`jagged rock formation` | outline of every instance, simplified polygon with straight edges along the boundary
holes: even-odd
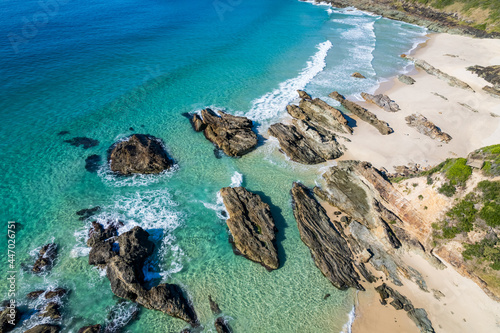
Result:
[[[423,290],[427,289],[425,281],[419,272],[407,265],[402,257],[407,250],[421,254],[434,265],[442,267],[440,261],[425,251],[423,244],[427,244],[429,227],[410,204],[381,174],[367,162],[349,161],[339,161],[337,166],[331,168],[323,174],[325,185],[323,189],[314,188],[315,194],[332,205],[334,209],[342,212],[348,216],[344,223],[334,223],[338,230],[345,238],[356,257],[368,262],[377,270],[381,272],[396,285],[402,285],[400,274],[413,281]]]
[[[222,317],[218,317],[216,320],[214,325],[216,329],[217,333],[231,333],[231,331],[226,320]]]
[[[441,142],[448,143],[452,138],[448,133],[443,132],[433,123],[427,120],[427,118],[420,114],[412,114],[412,115],[405,117],[408,126],[415,128],[419,133],[426,135]]]
[[[39,252],[39,255],[32,268],[32,272],[37,273],[41,273],[47,271],[51,269],[57,256],[57,245],[54,243],[44,245]]]
[[[298,183],[294,183],[291,191],[294,215],[298,226],[302,241],[310,248],[312,257],[316,265],[335,287],[342,290],[352,287],[363,291],[364,289],[359,282],[360,278],[353,265],[354,257],[346,241],[331,222],[326,213],[323,207],[319,204],[306,187]]]
[[[79,329],[78,332],[79,333],[101,333],[102,331],[102,326],[99,324],[96,325],[86,326]]]
[[[57,288],[53,290],[44,291],[46,290],[39,290],[28,293],[26,297],[29,299],[35,299],[45,293],[44,298],[48,300],[57,297],[61,297],[67,294],[68,292],[66,289],[62,288]]]
[[[94,260],[95,264],[106,265],[106,274],[110,282],[112,291],[116,296],[130,300],[150,309],[161,311],[169,315],[183,320],[194,326],[198,325],[196,315],[188,301],[185,297],[181,288],[174,284],[161,284],[148,290],[143,287],[144,280],[143,269],[144,261],[153,253],[154,245],[148,238],[149,234],[140,227],[136,227],[131,230],[122,234],[114,239],[106,240],[100,237],[94,239],[90,244],[93,244],[92,251],[97,248],[104,247],[103,254],[94,254],[102,261]],[[115,249],[112,244],[115,240],[118,244],[118,250]],[[95,230],[92,234],[96,234]]]
[[[477,65],[475,66],[471,66],[467,68],[467,70],[472,72],[473,73],[478,74],[477,75],[493,85],[495,89],[500,89],[500,65],[488,66],[485,67]]]
[[[368,11],[392,19],[426,27],[433,31],[446,33],[470,35],[483,38],[499,38],[500,34],[495,32],[489,33],[483,30],[478,29],[474,26],[481,23],[469,17],[466,18],[461,15],[430,7],[426,4],[422,4],[415,1],[393,0],[327,0],[325,1],[338,8],[355,7],[361,10]],[[491,20],[493,25],[495,20]]]
[[[398,80],[403,83],[407,85],[413,85],[416,81],[412,77],[402,74],[398,76]]]
[[[197,115],[193,116],[192,124],[196,131],[203,131],[206,138],[219,148],[223,150],[226,155],[234,157],[238,156],[242,156],[248,153],[254,149],[258,142],[257,136],[252,129],[253,126],[252,121],[245,117],[241,117],[228,114],[221,111],[217,114],[210,109],[204,109],[201,113],[201,117]]]
[[[351,76],[356,78],[365,79],[366,77],[360,73],[358,72],[356,72],[351,75]]]
[[[500,89],[497,89],[490,86],[486,86],[482,88],[482,89],[490,95],[497,98],[500,98]]]
[[[51,302],[47,304],[43,310],[39,315],[41,317],[47,317],[53,320],[57,320],[61,318],[60,305],[55,302]]]
[[[369,102],[373,103],[388,112],[396,112],[400,110],[400,108],[398,104],[387,96],[387,95],[380,94],[374,95],[362,92],[361,95],[367,102]]]
[[[0,313],[0,332],[3,333],[9,332],[15,328],[15,327],[19,322],[21,318],[21,313],[18,308],[14,307],[11,308],[9,303]],[[11,325],[13,321],[14,325]],[[10,303],[9,301],[6,302]]]
[[[328,95],[332,98],[340,102],[342,106],[362,120],[365,121],[373,126],[383,135],[389,134],[393,132],[392,128],[390,128],[389,124],[383,121],[378,119],[376,115],[355,103],[348,100],[342,95],[335,91]]]
[[[428,318],[427,313],[424,309],[420,308],[415,308],[409,299],[402,295],[397,291],[390,287],[385,283],[375,288],[375,289],[379,294],[381,298],[381,303],[385,306],[387,303],[387,299],[391,298],[392,300],[390,304],[397,310],[401,310],[402,309],[407,312],[408,317],[414,322],[419,329],[421,333],[433,333],[435,332],[431,322]]]
[[[336,132],[347,133],[352,133],[352,128],[348,125],[348,121],[340,111],[332,107],[323,101],[317,98],[313,100],[306,92],[298,90],[298,94],[302,98],[298,106],[292,104],[287,106],[287,112],[294,118],[291,125],[287,125],[279,123],[271,125],[268,131],[269,135],[276,137],[280,143],[281,151],[287,155],[291,160],[304,164],[318,164],[342,156],[344,147],[339,144],[336,138]]]
[[[275,235],[276,229],[269,205],[265,203],[261,200],[260,196],[249,191],[242,187],[227,187],[220,190],[225,207],[229,214],[227,221],[228,226],[232,236],[232,242],[238,253],[251,260],[260,264],[270,271],[279,268],[279,263],[276,245],[276,239]]]
[[[271,125],[268,131],[270,135],[276,137],[280,143],[281,151],[285,153],[290,159],[296,162],[304,164],[316,164],[325,162],[326,160],[338,158],[343,155],[335,136],[327,133],[321,134],[316,128],[307,126],[307,122],[294,120],[292,125],[286,125],[279,123]]]
[[[118,142],[111,146],[108,151],[108,160],[111,170],[121,175],[144,174],[157,174],[169,169],[173,163],[169,158],[160,140],[150,135],[139,134],[135,134],[122,141]]]
[[[457,87],[466,90],[474,92],[474,91],[468,84],[461,80],[446,73],[445,73],[438,69],[434,67],[425,61],[423,60],[414,58],[406,55],[402,55],[402,57],[414,62],[415,67],[420,68],[425,71],[429,74],[435,76],[440,79],[444,81],[449,85],[453,87]]]
[[[56,333],[60,332],[60,327],[56,325],[44,324],[42,324],[34,327],[25,331],[24,333]]]

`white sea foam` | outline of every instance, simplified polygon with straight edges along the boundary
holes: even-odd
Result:
[[[356,316],[355,315],[355,307],[354,305],[351,311],[350,311],[348,315],[348,319],[347,323],[343,326],[341,333],[352,333],[352,326],[354,322]]]
[[[86,245],[89,230],[91,226],[91,221],[96,221],[106,227],[111,224],[124,223],[119,229],[119,234],[128,231],[138,225],[149,232],[151,241],[160,242],[159,252],[148,261],[145,274],[150,278],[157,277],[165,278],[171,274],[182,270],[183,250],[177,244],[173,231],[181,225],[183,219],[182,214],[176,210],[177,204],[166,189],[159,190],[139,191],[125,195],[117,196],[113,198],[114,203],[108,206],[101,207],[101,212],[86,221],[86,226],[74,232],[76,243],[70,254],[75,257],[88,255],[89,249]],[[168,255],[168,260],[163,259]],[[167,266],[163,265],[168,262]]]
[[[332,47],[332,43],[328,40],[316,46],[318,50],[314,56],[308,61],[306,66],[297,77],[285,81],[279,84],[279,88],[272,91],[253,101],[253,106],[246,115],[248,117],[254,120],[260,121],[270,119],[277,116],[285,109],[287,105],[297,97],[297,90],[301,90],[305,88],[308,83],[319,73],[326,67],[326,57],[329,51]]]
[[[242,185],[243,181],[243,175],[240,173],[236,171],[235,172],[231,178],[231,182],[230,187],[238,187]]]
[[[219,190],[216,194],[216,199],[215,203],[200,202],[204,205],[205,209],[206,208],[214,211],[219,219],[226,220],[229,216],[227,211],[223,202],[222,196]],[[237,187],[242,186],[243,182],[243,175],[236,170],[231,178],[231,182],[230,187]]]

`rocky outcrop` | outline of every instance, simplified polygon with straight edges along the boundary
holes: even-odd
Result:
[[[312,97],[306,92],[302,90],[297,90],[297,92],[299,96],[300,99],[308,100],[312,100]]]
[[[489,86],[485,86],[485,87],[481,88],[490,95],[496,98],[500,98],[500,89],[497,89],[493,87]]]
[[[25,331],[24,333],[56,333],[60,332],[60,327],[56,325],[44,324],[40,325],[38,325],[32,328]]]
[[[280,143],[281,151],[287,155],[293,161],[304,164],[316,164],[325,162],[326,160],[338,158],[343,154],[339,144],[333,135],[326,133],[323,135],[315,128],[310,126],[305,122],[301,120],[298,121],[294,120],[293,125],[286,125],[279,123],[271,125],[268,131],[270,135],[276,137]]]
[[[327,0],[331,5],[338,8],[355,7],[358,9],[371,12],[392,19],[426,27],[433,31],[446,33],[467,35],[484,38],[500,38],[500,34],[495,32],[489,33],[483,30],[477,29],[475,26],[484,22],[481,21],[475,21],[474,18],[446,11],[441,9],[433,8],[426,4],[421,4],[415,1],[393,0]]]
[[[351,75],[351,76],[355,78],[365,79],[366,77],[360,73],[358,72],[356,72]]]
[[[276,229],[269,205],[265,203],[261,200],[260,196],[249,191],[242,187],[227,187],[220,190],[225,207],[229,214],[227,221],[228,226],[232,236],[232,241],[237,252],[250,260],[259,263],[270,271],[279,268],[279,263],[276,245],[276,239],[275,235]]]
[[[315,98],[314,100],[302,99],[298,106],[290,105],[287,108],[287,112],[293,117],[298,120],[302,120],[312,124],[313,127],[320,127],[327,131],[343,133],[348,134],[352,134],[353,130],[348,124],[348,121],[341,111],[331,106],[319,98]]]
[[[57,256],[57,246],[54,242],[43,246],[39,252],[39,255],[33,266],[32,271],[35,273],[40,273],[45,272],[51,269]]]
[[[45,317],[49,318],[53,320],[57,320],[61,318],[60,305],[55,302],[51,302],[47,304],[43,310],[39,315],[41,317]]]
[[[152,136],[143,134],[135,134],[122,141],[118,142],[111,146],[108,151],[108,161],[112,171],[121,175],[146,174],[157,174],[169,169],[173,163],[169,158],[160,140]]]
[[[424,309],[420,308],[415,308],[409,299],[404,296],[397,291],[390,287],[385,283],[375,288],[375,289],[379,294],[383,305],[387,305],[387,299],[393,299],[389,304],[397,310],[404,310],[407,314],[410,319],[416,324],[421,333],[435,333],[431,322],[428,318],[427,313]]]
[[[9,301],[9,303],[0,313],[0,333],[4,333],[12,331],[16,326],[19,322],[21,317],[21,313],[17,307],[13,306],[11,306]]]
[[[346,241],[331,222],[326,213],[323,207],[319,204],[306,187],[299,183],[294,183],[291,191],[294,214],[302,240],[311,250],[311,255],[316,265],[320,270],[337,289],[344,290],[352,287],[363,291],[364,289],[359,282],[360,278],[353,265],[354,257]]]
[[[231,331],[227,322],[223,317],[218,317],[215,322],[214,325],[216,329],[217,333],[231,333]]]
[[[45,293],[44,298],[48,300],[57,297],[61,297],[65,296],[68,292],[66,289],[62,288],[57,288],[53,290],[46,290],[48,291],[43,290],[39,290],[28,293],[26,297],[29,299],[36,299]]]
[[[374,95],[362,92],[361,95],[367,102],[370,102],[378,106],[388,112],[396,112],[400,110],[400,108],[398,104],[387,96],[387,95],[380,94]]]
[[[407,125],[416,129],[420,133],[442,142],[448,143],[452,138],[450,135],[444,132],[433,123],[427,119],[427,118],[420,114],[413,114],[406,117],[405,118]]]
[[[398,76],[398,80],[403,83],[407,85],[413,85],[416,81],[412,77],[402,74]]]
[[[446,73],[445,73],[438,69],[434,67],[425,61],[423,60],[414,58],[406,55],[401,56],[405,58],[414,62],[415,67],[420,68],[429,74],[435,76],[440,79],[444,81],[449,85],[453,87],[457,87],[466,90],[474,92],[474,91],[468,84],[461,80]]]
[[[169,315],[183,320],[195,326],[198,325],[196,315],[188,301],[185,297],[181,288],[174,284],[161,284],[148,290],[143,285],[144,281],[143,268],[145,260],[153,253],[154,245],[148,238],[149,234],[140,227],[136,227],[131,230],[115,238],[115,240],[118,244],[118,249],[112,246],[111,241],[99,237],[94,239],[91,243],[93,247],[91,252],[97,247],[102,246],[106,246],[106,258],[101,258],[100,264],[106,266],[106,274],[110,282],[112,291],[116,296],[130,300],[150,309],[161,311]]]
[[[86,326],[79,329],[78,332],[79,333],[101,333],[102,331],[102,326],[99,324],[96,325]]]
[[[201,113],[201,117],[197,115],[193,116],[192,124],[196,131],[203,131],[206,138],[227,155],[233,157],[242,156],[248,153],[254,149],[258,142],[257,136],[252,129],[253,125],[252,121],[245,117],[236,116],[220,111],[217,114],[210,109],[204,109]]]
[[[488,66],[485,67],[477,65],[475,66],[471,66],[467,68],[467,70],[472,72],[473,73],[478,74],[477,75],[493,85],[495,89],[500,89],[500,65]]]
[[[389,124],[383,121],[378,119],[376,115],[355,103],[348,100],[342,95],[335,91],[328,95],[332,98],[340,102],[342,106],[362,120],[370,124],[376,128],[382,135],[385,135],[393,133],[392,127],[390,128]]]

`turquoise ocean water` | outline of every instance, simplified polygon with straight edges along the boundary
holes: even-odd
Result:
[[[343,10],[293,0],[183,1],[135,0],[81,1],[77,0],[0,2],[0,90],[2,226],[0,276],[4,282],[9,270],[7,263],[7,221],[18,221],[16,251],[17,301],[25,308],[40,309],[44,304],[24,298],[28,291],[63,286],[72,292],[63,300],[62,332],[75,332],[83,325],[100,323],[118,327],[126,324],[135,305],[114,298],[104,273],[88,265],[85,239],[91,220],[79,221],[76,211],[98,205],[103,207],[96,220],[119,219],[125,223],[124,231],[138,224],[149,231],[158,248],[148,265],[150,283],[167,282],[182,284],[194,304],[204,332],[215,332],[207,295],[216,299],[234,332],[339,332],[346,329],[355,293],[337,291],[314,266],[309,251],[301,241],[292,212],[289,191],[294,180],[314,185],[323,166],[307,167],[291,162],[278,152],[276,141],[263,139],[258,149],[240,159],[215,158],[212,144],[193,131],[182,113],[196,111],[208,106],[251,117],[262,134],[269,124],[283,116],[285,106],[296,98],[296,89],[305,89],[315,97],[325,98],[333,89],[350,96],[375,89],[380,82],[405,70],[406,63],[398,57],[424,39],[424,29],[349,9]],[[270,273],[260,266],[232,253],[218,192],[221,187],[241,184],[260,194],[271,205],[277,226],[281,268]],[[130,126],[138,133],[147,133],[161,138],[177,165],[174,170],[162,175],[117,179],[104,164],[96,174],[85,170],[85,158],[95,153],[105,158],[108,146],[131,133]],[[179,332],[186,323],[144,308],[123,330],[129,332]],[[34,277],[28,269],[41,245],[54,241],[59,245],[59,259],[50,273]],[[62,142],[78,135],[99,140],[99,145],[85,150]],[[26,316],[19,333],[41,321],[35,316]],[[8,284],[0,283],[0,296],[6,300]],[[366,75],[366,81],[349,77],[356,70]],[[68,135],[58,136],[59,131],[70,131]]]

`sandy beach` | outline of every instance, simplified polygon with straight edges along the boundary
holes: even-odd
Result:
[[[423,166],[434,165],[450,157],[465,156],[475,149],[500,142],[500,100],[487,94],[481,88],[489,83],[465,69],[469,66],[476,65],[486,66],[500,64],[500,40],[480,39],[448,34],[431,34],[428,41],[420,46],[413,52],[412,57],[424,60],[444,72],[468,83],[476,92],[472,92],[450,86],[446,82],[419,69],[406,74],[417,80],[414,85],[405,85],[396,78],[382,84],[376,92],[386,94],[399,104],[401,111],[394,113],[387,112],[373,104],[361,101],[354,96],[348,97],[376,114],[378,118],[388,122],[394,130],[392,134],[383,136],[373,127],[365,122],[358,120],[350,142],[346,143],[347,151],[342,160],[356,159],[369,161],[376,167],[392,171],[393,166],[417,163]],[[489,297],[476,283],[461,275],[445,262],[448,267],[443,270],[435,268],[420,256],[407,254],[405,261],[424,275],[429,292],[422,291],[414,282],[405,279],[403,287],[398,287],[386,281],[390,286],[411,299],[415,307],[425,308],[437,332],[498,332],[500,328],[500,304]],[[403,311],[397,311],[389,305],[385,306],[380,303],[380,296],[368,285],[367,291],[357,293],[356,318],[352,327],[353,333],[378,332],[418,332],[419,330]],[[421,134],[406,124],[405,117],[414,113],[422,114],[453,138],[449,144],[439,142]],[[451,203],[443,201],[425,204],[435,207],[422,216],[431,224]],[[332,208],[323,203],[330,215]]]
[[[413,58],[421,59],[444,72],[468,83],[476,92],[449,86],[446,82],[419,69],[407,73],[417,81],[412,85],[405,85],[396,78],[382,84],[376,92],[385,94],[399,104],[401,110],[395,113],[387,112],[373,104],[361,101],[354,96],[347,97],[374,113],[378,118],[387,122],[394,129],[394,133],[383,136],[372,126],[353,117],[357,122],[354,133],[350,138],[353,142],[346,143],[347,153],[339,159],[345,160],[354,159],[370,161],[376,168],[384,167],[391,172],[393,166],[417,163],[423,166],[436,164],[449,157],[465,156],[474,149],[497,143],[500,139],[500,100],[484,92],[481,88],[488,84],[485,80],[466,70],[468,66],[479,65],[483,66],[500,64],[500,39],[477,39],[458,35],[440,34],[430,34],[427,42],[419,46],[412,54]],[[448,144],[439,142],[419,133],[406,124],[405,117],[414,113],[420,113],[453,138]]]

